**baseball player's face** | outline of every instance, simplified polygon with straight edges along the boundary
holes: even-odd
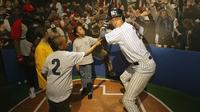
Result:
[[[84,31],[83,27],[79,26],[77,28],[77,35],[81,36],[85,36],[85,29]]]
[[[116,18],[112,18],[111,21],[112,24],[115,28],[118,27],[119,19],[119,17],[114,17]]]
[[[116,18],[112,18],[111,21],[112,24],[115,28],[116,26]]]

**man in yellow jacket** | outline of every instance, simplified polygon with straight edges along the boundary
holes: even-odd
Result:
[[[37,75],[39,86],[41,89],[45,89],[46,85],[46,81],[43,77],[42,74],[41,74],[44,63],[48,55],[53,52],[53,51],[48,42],[48,37],[49,37],[47,33],[45,33],[43,37],[37,46],[35,50],[35,55],[34,53],[35,58],[35,62],[36,66]]]

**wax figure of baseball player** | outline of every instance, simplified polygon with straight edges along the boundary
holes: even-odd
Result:
[[[95,48],[101,44],[100,41],[102,40],[97,40],[91,47],[86,50],[82,52],[71,52],[65,51],[65,50],[67,46],[67,39],[63,36],[58,36],[60,37],[50,38],[49,39],[49,43],[54,52],[49,55],[46,59],[42,72],[43,75],[47,81],[46,89],[47,99],[48,97],[49,112],[69,112],[71,111],[69,107],[69,96],[71,95],[72,91],[72,70],[73,66],[80,62],[84,57],[89,55]]]
[[[114,27],[114,29],[110,32],[106,34],[105,33],[101,33],[101,37],[109,44],[118,44],[122,53],[130,64],[121,75],[120,79],[124,85],[125,91],[122,101],[125,107],[128,112],[139,112],[139,110],[136,104],[135,103],[136,97],[143,91],[149,80],[151,78],[155,71],[156,65],[152,57],[148,51],[147,50],[140,36],[133,26],[125,21],[122,10],[116,8],[112,8],[109,13],[109,16],[111,23]]]

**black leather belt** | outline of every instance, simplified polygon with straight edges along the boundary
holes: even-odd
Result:
[[[150,61],[152,58],[152,56],[147,57],[149,58]]]
[[[138,62],[134,62],[133,65],[139,65],[139,63]]]
[[[134,62],[133,65],[139,65],[139,62]],[[152,56],[149,56],[148,59],[151,60],[152,58]]]

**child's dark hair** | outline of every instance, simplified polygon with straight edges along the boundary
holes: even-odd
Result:
[[[80,27],[81,27],[86,31],[85,27],[80,23],[79,22],[75,28],[74,26],[73,32],[74,36],[77,36],[77,28]]]

